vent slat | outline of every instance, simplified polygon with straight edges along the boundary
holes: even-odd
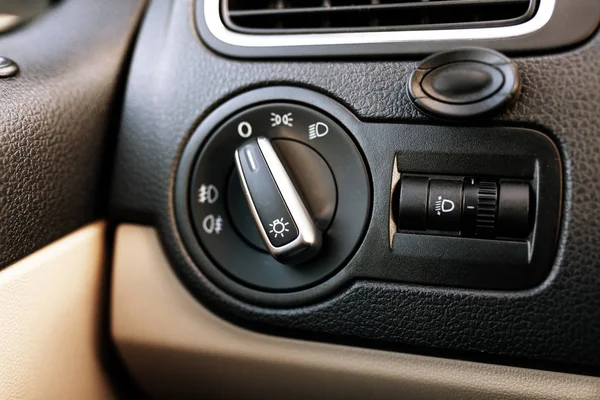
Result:
[[[419,2],[388,4],[374,4],[355,6],[336,6],[284,8],[252,9],[230,10],[229,15],[233,17],[260,16],[273,16],[295,14],[320,13],[354,12],[375,11],[382,11],[396,9],[416,9],[439,8],[447,8],[463,6],[486,7],[490,5],[512,5],[517,4],[524,5],[529,5],[530,0],[488,0],[484,3],[479,0],[433,0],[426,2]]]
[[[385,30],[435,29],[485,27],[511,25],[523,22],[535,14],[536,0],[354,0],[223,0],[223,16],[226,24],[234,30],[250,33],[290,33]]]

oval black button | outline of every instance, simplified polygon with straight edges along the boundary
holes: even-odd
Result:
[[[489,97],[498,91],[502,86],[504,82],[503,74],[497,69],[489,65],[477,62],[468,61],[466,62],[458,62],[444,65],[429,72],[424,78],[421,85],[424,92],[431,97],[441,102],[453,104],[464,104],[477,102]]]

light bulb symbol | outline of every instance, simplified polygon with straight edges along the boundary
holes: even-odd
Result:
[[[277,238],[280,234],[283,238],[285,233],[285,232],[289,232],[289,229],[285,226],[289,225],[289,222],[284,222],[284,218],[283,217],[279,219],[276,219],[271,223],[269,225],[272,229],[268,232],[270,233],[274,233],[274,238]]]
[[[312,140],[323,137],[328,134],[329,128],[327,124],[321,122],[317,122],[317,123],[310,125],[309,126],[309,140]]]
[[[437,215],[441,215],[441,213],[445,213],[453,211],[455,209],[455,205],[453,201],[441,198],[443,197],[438,195],[438,199],[435,203],[435,210],[437,214]]]
[[[275,127],[278,126],[282,124],[290,127],[294,127],[292,123],[294,119],[292,117],[292,113],[289,113],[280,115],[275,113],[271,113],[272,118],[270,120],[272,123],[271,127]]]

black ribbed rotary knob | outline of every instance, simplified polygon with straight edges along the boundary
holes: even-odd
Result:
[[[433,179],[421,176],[403,175],[401,179],[396,212],[398,229],[406,231],[425,231],[429,234],[449,234],[457,236],[485,239],[505,239],[510,240],[526,238],[530,235],[535,203],[529,182],[489,178],[444,178],[437,177]]]
[[[462,220],[463,224],[462,229],[464,236],[483,238],[494,238],[496,235],[496,226],[498,210],[498,186],[497,182],[486,180],[480,180],[473,178],[467,178],[464,183],[463,190],[463,216]]]

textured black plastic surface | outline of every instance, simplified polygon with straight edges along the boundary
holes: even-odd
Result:
[[[272,309],[246,305],[230,297],[200,274],[189,273],[186,279],[196,280],[196,288],[202,291],[201,300],[219,313],[256,329],[276,329],[295,336],[321,337],[333,341],[355,341],[405,350],[428,348],[456,355],[469,354],[516,359],[522,365],[555,362],[600,366],[600,240],[600,226],[592,216],[599,210],[600,184],[600,111],[600,38],[596,36],[580,49],[553,55],[515,59],[523,76],[523,92],[519,102],[488,123],[497,125],[510,124],[542,127],[560,145],[564,163],[564,208],[558,254],[549,278],[536,288],[518,293],[428,288],[416,285],[387,284],[375,281],[357,282],[322,303],[300,308]],[[153,2],[141,32],[128,85],[119,143],[112,201],[112,216],[116,219],[156,225],[173,265],[193,267],[176,231],[170,196],[179,155],[194,126],[219,104],[244,90],[271,84],[287,84],[312,88],[339,100],[363,120],[432,122],[413,107],[405,93],[408,75],[417,64],[407,61],[358,62],[245,62],[229,60],[217,56],[203,46],[190,22],[189,2]],[[386,176],[388,169],[371,170],[373,176]]]
[[[115,112],[113,103],[126,56],[145,2],[136,0],[112,2],[99,2],[95,0],[71,0],[59,2],[43,15],[17,30],[0,36],[0,55],[13,59],[20,66],[20,71],[15,77],[0,79],[0,269],[80,227],[98,217],[108,196],[101,188],[101,180],[106,178],[107,167],[104,159],[107,131]]]

